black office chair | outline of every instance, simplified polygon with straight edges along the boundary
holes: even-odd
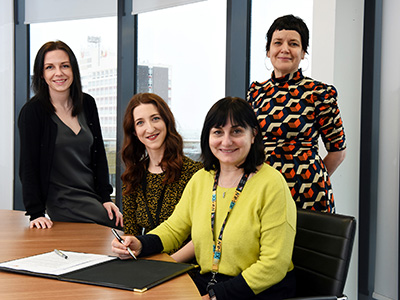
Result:
[[[297,216],[297,229],[293,254],[293,262],[295,267],[296,283],[296,298],[291,298],[298,300],[314,299],[322,300],[347,299],[343,292],[348,272],[351,255],[354,241],[356,226],[356,222],[354,217],[335,214],[323,213],[298,209]]]

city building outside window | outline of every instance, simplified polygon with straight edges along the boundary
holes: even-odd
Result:
[[[226,37],[226,0],[210,0],[138,14],[138,53],[137,86],[138,92],[150,92],[158,94],[169,104],[177,122],[177,127],[184,140],[184,153],[194,159],[199,161],[200,151],[199,143],[201,130],[206,113],[215,102],[225,96]]]

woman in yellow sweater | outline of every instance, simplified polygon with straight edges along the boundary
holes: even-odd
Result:
[[[244,99],[227,97],[219,101],[211,108],[206,117],[201,136],[201,145],[204,168],[195,174],[187,185],[180,201],[171,217],[146,235],[137,237],[127,236],[123,245],[116,240],[112,242],[113,251],[123,260],[130,257],[127,247],[131,248],[136,255],[143,256],[176,248],[191,234],[196,257],[201,273],[194,279],[203,299],[282,299],[294,296],[295,283],[291,258],[295,236],[296,220],[296,208],[285,180],[278,171],[264,163],[263,145],[259,125],[251,108]]]

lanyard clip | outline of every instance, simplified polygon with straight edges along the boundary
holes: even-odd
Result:
[[[212,274],[212,276],[210,280],[207,285],[206,289],[207,293],[211,288],[212,290],[213,285],[217,284],[217,281],[215,277],[216,277],[217,272],[211,272]]]

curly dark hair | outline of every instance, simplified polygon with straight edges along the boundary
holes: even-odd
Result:
[[[155,105],[161,117],[166,124],[167,132],[165,139],[165,148],[163,157],[160,163],[162,169],[165,173],[164,184],[168,184],[178,180],[180,176],[183,165],[183,139],[177,131],[174,117],[167,103],[162,98],[155,94],[151,93],[140,93],[133,96],[127,106],[123,122],[124,138],[121,153],[122,159],[125,165],[125,170],[121,177],[125,188],[123,192],[124,195],[129,194],[135,186],[141,182],[146,174],[147,164],[149,158],[145,147],[135,134],[135,130],[133,112],[135,108],[142,104],[151,104]]]

